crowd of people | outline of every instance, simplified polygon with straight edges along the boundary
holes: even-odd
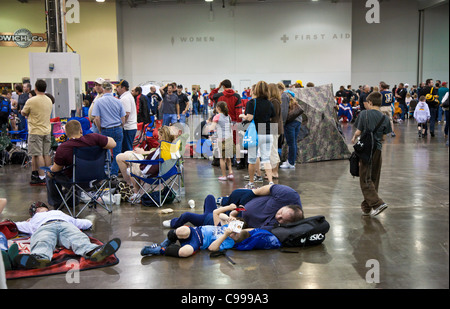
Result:
[[[16,129],[17,125],[28,123],[28,150],[33,159],[30,185],[43,184],[47,186],[48,203],[57,210],[63,199],[54,191],[55,177],[70,177],[71,170],[65,168],[72,165],[74,147],[95,145],[112,151],[111,174],[124,180],[134,190],[133,201],[138,193],[135,180],[128,176],[132,167],[127,161],[158,158],[160,148],[146,149],[133,146],[138,123],[150,124],[152,116],[162,122],[158,130],[158,140],[172,142],[181,132],[173,127],[189,124],[189,116],[202,115],[205,124],[201,135],[215,136],[215,154],[220,162],[221,175],[219,181],[234,181],[233,167],[248,166],[248,182],[245,188],[233,191],[229,197],[206,197],[203,214],[186,213],[179,217],[163,223],[164,227],[172,228],[164,242],[143,247],[141,254],[186,257],[201,249],[220,250],[231,248],[272,248],[280,246],[270,233],[273,224],[294,222],[304,218],[299,194],[293,189],[281,184],[274,184],[273,180],[279,178],[279,169],[295,169],[297,153],[297,139],[302,122],[302,110],[293,92],[282,83],[268,83],[262,80],[243,92],[241,97],[232,87],[231,81],[226,79],[220,82],[218,87],[202,94],[199,88],[194,88],[192,96],[176,83],[168,84],[156,91],[156,87],[151,87],[149,94],[143,94],[141,86],[131,89],[127,80],[121,80],[117,85],[98,77],[95,83],[93,91],[85,96],[86,117],[92,122],[91,134],[84,134],[79,120],[70,120],[65,126],[67,141],[58,146],[53,161],[50,159],[52,96],[46,93],[46,81],[36,80],[34,92],[25,101],[20,84],[16,88],[16,100],[7,92],[1,99],[14,107],[7,110],[7,121],[2,113],[3,128]],[[448,83],[430,80],[417,88],[401,83],[391,91],[386,83],[382,82],[376,87],[362,86],[355,91],[341,87],[335,97],[339,118],[341,104],[350,104],[352,120],[346,115],[346,120],[355,122],[356,131],[352,140],[353,144],[366,129],[378,128],[375,133],[376,149],[369,163],[360,161],[360,184],[364,199],[361,205],[363,215],[376,216],[388,207],[378,194],[382,145],[385,135],[394,134],[394,122],[404,120],[412,116],[417,120],[419,136],[426,136],[429,124],[431,137],[435,136],[435,123],[440,120],[442,108],[448,121]],[[19,255],[15,257],[2,253],[11,263],[27,268],[38,268],[50,265],[52,244],[44,243],[43,238],[54,239],[70,232],[71,236],[65,238],[66,245],[73,248],[76,253],[97,262],[116,252],[120,246],[120,239],[114,239],[102,246],[94,246],[75,230],[89,228],[91,222],[75,220],[59,211],[50,211],[48,206],[40,204],[30,209],[31,220],[17,223],[19,230],[33,234],[31,255]],[[247,156],[240,156],[246,129],[253,121],[256,125],[257,145],[246,149]],[[140,168],[131,172],[144,177],[154,175],[159,172],[151,167],[147,170]],[[286,143],[289,149],[287,160],[282,164],[279,152],[281,143]],[[236,219],[244,222],[242,233],[232,229],[229,224]],[[263,181],[262,166],[269,185],[258,187],[254,183]],[[303,88],[303,83],[299,80],[290,87]],[[52,166],[47,175],[41,170],[42,166]],[[5,200],[0,200],[0,214],[6,205]],[[448,123],[444,131],[448,142]],[[394,102],[398,103],[400,111],[396,112]],[[184,226],[188,221],[196,227]],[[26,85],[27,92],[31,90],[30,85]],[[314,87],[311,82],[306,87]]]
[[[410,85],[406,83],[400,83],[392,88],[382,80],[378,86],[372,87],[368,85],[360,86],[355,91],[349,84],[346,88],[342,85],[335,95],[336,105],[339,120],[343,122],[354,122],[359,112],[366,109],[364,103],[368,95],[373,92],[380,92],[382,96],[381,112],[389,117],[392,129],[391,136],[395,138],[394,123],[401,123],[409,119],[414,119],[418,125],[419,137],[426,138],[428,134],[432,137],[435,137],[435,130],[436,124],[445,123],[444,133],[447,146],[448,144],[448,103],[444,103],[448,97],[448,82],[438,80],[428,79],[418,86],[414,84],[410,89]]]

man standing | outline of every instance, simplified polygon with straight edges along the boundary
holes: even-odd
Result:
[[[447,87],[448,83],[447,82],[443,82],[441,87],[438,90],[439,102],[442,104],[445,94],[449,92],[449,90]],[[443,120],[442,119],[443,110],[441,106],[439,106],[438,114],[438,118],[439,122]]]
[[[405,120],[405,116],[407,112],[406,97],[407,91],[403,83],[400,83],[397,89],[397,91],[395,95],[397,102],[399,102],[399,107],[401,108],[402,112],[401,116],[400,117],[403,122]]]
[[[426,82],[425,87],[422,88],[419,97],[421,96],[425,96],[426,98],[426,102],[429,106],[430,114],[431,117],[429,121],[430,125],[430,131],[431,137],[434,137],[435,135],[434,131],[437,118],[438,114],[438,108],[439,104],[438,97],[438,90],[434,87],[434,83],[433,79],[427,79]],[[425,137],[427,134],[427,127],[425,131]]]
[[[186,94],[182,92],[183,88],[183,86],[182,85],[178,85],[177,88],[177,93],[179,106],[180,114],[180,123],[186,124],[186,114],[189,109],[189,100]]]
[[[159,108],[159,104],[162,100],[161,96],[156,92],[156,88],[155,86],[151,86],[150,88],[150,92],[147,95],[147,97],[149,101],[149,107],[153,115],[154,115],[159,119],[163,118],[162,117],[158,112]]]
[[[136,106],[135,101],[133,96],[129,90],[129,83],[125,80],[122,79],[116,87],[116,90],[120,98],[120,100],[124,108],[126,114],[125,118],[125,122],[123,128],[123,135],[122,152],[129,151],[133,149],[133,142],[136,134],[137,128],[137,119]]]
[[[361,203],[362,215],[367,216],[375,216],[379,214],[387,208],[386,203],[378,196],[378,188],[380,180],[382,161],[382,143],[385,139],[385,135],[391,132],[391,126],[388,118],[383,115],[380,110],[382,99],[382,95],[378,92],[372,92],[367,98],[367,107],[365,111],[361,112],[356,122],[356,127],[357,129],[352,139],[352,143],[355,144],[358,137],[366,130],[374,130],[383,117],[384,118],[376,132],[373,134],[376,145],[370,162],[366,162],[360,159],[359,171],[360,175],[360,186],[364,199],[362,203]]]
[[[116,142],[116,147],[113,148],[113,153],[111,169],[111,175],[118,175],[119,168],[115,159],[117,155],[121,153],[122,149],[123,133],[122,127],[125,122],[125,116],[126,114],[123,106],[120,101],[113,96],[112,91],[112,84],[109,82],[104,82],[102,85],[104,92],[103,96],[97,100],[92,112],[92,116],[94,116],[94,122],[99,130],[100,134],[110,137]]]
[[[103,94],[103,90],[102,85],[105,80],[104,79],[99,77],[95,80],[94,89],[96,93],[96,95],[93,101],[90,106],[88,114],[89,118],[89,119],[92,123],[91,131],[94,133],[99,133],[99,129],[96,126],[94,122],[94,118],[92,115],[92,111],[95,103]]]
[[[363,90],[361,93],[359,101],[360,109],[360,111],[362,111],[366,109],[365,105],[365,101],[367,103],[366,99],[369,94],[370,90],[370,86],[368,85],[364,85]]]
[[[36,96],[27,100],[21,111],[21,115],[28,118],[28,130],[29,134],[28,141],[28,152],[32,157],[32,168],[31,185],[45,185],[45,172],[39,169],[44,166],[49,166],[51,163],[50,151],[51,145],[51,126],[50,121],[53,105],[51,100],[45,93],[47,86],[46,82],[43,80],[36,80],[35,87]]]
[[[133,96],[135,100],[137,117],[137,122],[140,123],[147,124],[151,122],[150,115],[148,100],[146,96],[142,94],[142,88],[138,86],[132,89],[131,93]]]
[[[390,136],[394,137],[395,136],[392,110],[392,105],[394,101],[394,97],[393,93],[389,90],[389,85],[388,85],[384,82],[380,82],[379,86],[380,88],[380,92],[382,96],[382,102],[380,110],[383,114],[387,116],[390,121],[392,131]]]
[[[163,88],[160,89],[161,95],[163,99],[161,104],[158,108],[160,109],[163,116],[163,126],[168,126],[177,122],[180,118],[180,108],[178,100],[178,97],[176,93],[174,93],[174,88],[172,84],[168,84]]]
[[[21,112],[26,102],[29,98],[29,94],[31,91],[31,84],[29,83],[24,83],[23,86],[23,92],[19,94],[18,101],[18,105],[17,110],[18,108],[18,114],[20,122],[18,126],[19,131],[20,130],[24,130],[25,128],[26,119],[22,114]]]

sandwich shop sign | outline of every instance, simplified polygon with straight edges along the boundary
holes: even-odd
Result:
[[[22,28],[15,31],[14,33],[0,32],[0,46],[19,47],[23,48],[32,47],[45,47],[47,44],[46,33],[32,33],[28,29]]]

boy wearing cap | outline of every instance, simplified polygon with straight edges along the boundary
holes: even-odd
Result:
[[[123,128],[123,135],[122,152],[129,151],[133,150],[133,141],[135,137],[137,130],[137,119],[136,104],[133,96],[129,90],[129,83],[125,80],[122,79],[116,87],[117,92],[120,98],[120,100],[124,108],[126,114],[125,117],[125,122]]]

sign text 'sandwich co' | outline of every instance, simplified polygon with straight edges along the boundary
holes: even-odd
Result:
[[[47,46],[47,39],[45,33],[32,33],[28,29],[22,28],[15,31],[14,33],[0,32],[0,46],[19,47],[23,48],[32,47],[43,47]]]

